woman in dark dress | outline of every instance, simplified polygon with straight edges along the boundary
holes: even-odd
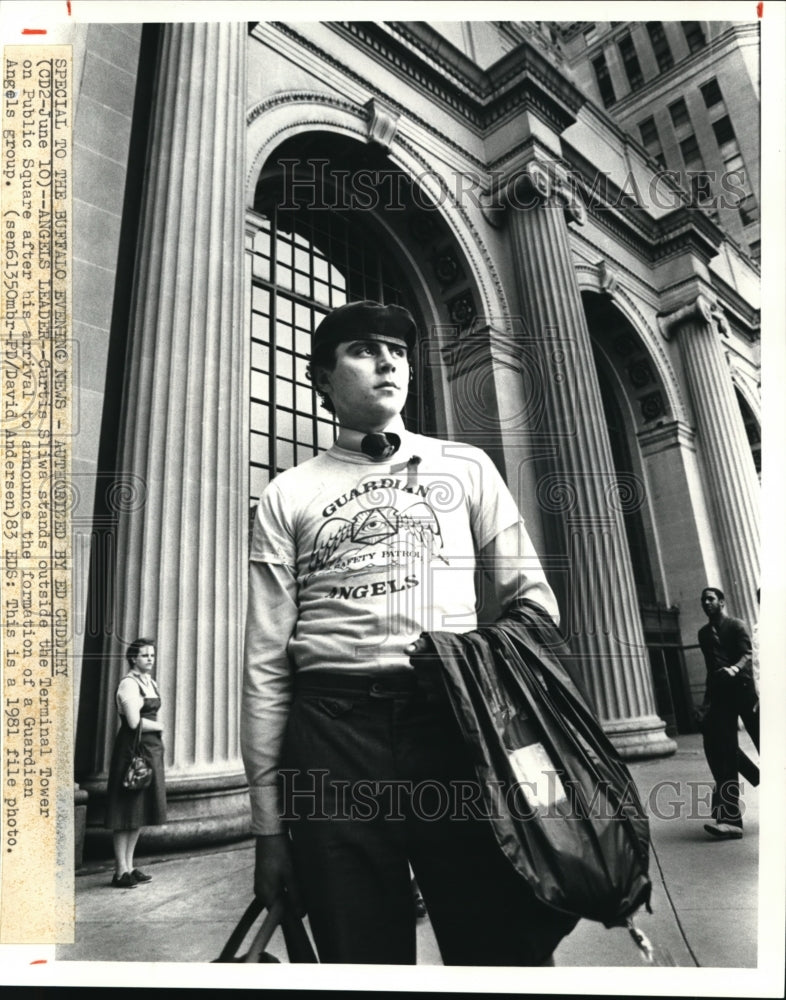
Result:
[[[154,639],[138,638],[125,651],[130,671],[120,682],[116,694],[116,704],[121,721],[114,745],[109,769],[106,826],[113,831],[115,870],[111,885],[120,888],[135,888],[138,884],[152,881],[152,877],[134,866],[134,853],[142,826],[160,825],[166,822],[166,807],[162,728],[157,716],[161,701],[157,685],[152,676],[156,654]],[[125,789],[122,784],[123,775],[132,757],[137,727],[141,720],[140,743],[141,751],[153,768],[152,782],[147,788],[136,791]]]

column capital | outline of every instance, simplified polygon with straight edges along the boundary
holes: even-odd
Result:
[[[586,220],[586,210],[571,182],[570,176],[563,166],[552,162],[547,164],[533,159],[508,179],[503,194],[505,204],[513,209],[528,209],[541,205],[553,205],[563,209],[567,221],[574,221],[582,225]]]
[[[720,334],[728,331],[728,325],[722,310],[717,301],[710,298],[703,293],[699,293],[695,298],[672,311],[658,315],[658,323],[661,333],[666,340],[672,339],[684,324],[690,322],[702,322]]]
[[[533,155],[525,162],[520,163],[497,181],[496,186],[482,200],[483,209],[487,220],[496,226],[501,226],[507,217],[509,210],[530,210],[541,207],[556,207],[563,210],[567,222],[575,222],[583,226],[586,220],[586,210],[566,168],[558,162]]]

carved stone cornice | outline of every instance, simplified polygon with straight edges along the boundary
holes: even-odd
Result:
[[[587,101],[585,95],[529,41],[525,40],[486,71],[478,67],[425,22],[359,22],[330,22],[327,27],[363,45],[372,56],[447,108],[480,133],[490,130],[512,113],[519,110],[530,111],[545,121],[559,133],[575,122],[577,110]]]
[[[704,212],[690,205],[688,195],[672,181],[668,172],[653,176],[653,182],[648,189],[641,190],[633,183],[630,188],[620,186],[571,145],[563,141],[562,148],[565,163],[570,172],[574,189],[585,205],[592,220],[637,253],[647,263],[656,263],[673,255],[690,251],[706,264],[716,255],[726,235]],[[647,201],[650,197],[658,208],[673,206],[672,210],[656,219],[650,213]]]
[[[408,119],[448,148],[463,161],[469,162],[480,172],[485,172],[487,168],[485,161],[472,153],[445,130],[436,128],[432,122],[417,115],[412,109],[400,104],[365,77],[315,44],[289,24],[271,21],[265,28],[273,27],[288,42],[302,49],[312,57],[326,64],[363,88],[364,92],[374,95],[397,113],[407,115]],[[249,124],[256,118],[276,105],[286,104],[293,100],[309,100],[309,92],[297,92],[289,91],[266,98],[249,111],[247,118]],[[320,97],[314,91],[312,95],[318,97],[320,103],[356,109],[354,103],[326,94]],[[251,35],[263,44],[270,45],[270,41],[255,24],[251,29]]]
[[[701,292],[693,300],[668,313],[658,314],[658,320],[659,328],[665,339],[670,340],[684,323],[691,322],[702,322],[713,328],[719,333],[724,333],[728,331],[728,326],[720,306]]]
[[[684,206],[669,213],[657,222],[657,241],[653,249],[655,261],[685,250],[690,250],[706,264],[716,255],[725,237],[723,231],[702,211],[690,206]]]

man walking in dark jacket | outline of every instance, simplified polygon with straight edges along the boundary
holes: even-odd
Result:
[[[751,641],[747,624],[726,614],[724,593],[717,588],[707,587],[701,593],[701,604],[709,622],[698,631],[698,639],[705,661],[707,673],[702,726],[705,753],[715,784],[712,801],[713,823],[705,824],[705,831],[715,839],[740,839],[743,835],[737,755],[738,745],[738,716],[742,719],[758,751],[759,743],[759,724],[758,701],[752,675]]]

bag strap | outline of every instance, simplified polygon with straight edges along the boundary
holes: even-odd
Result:
[[[282,925],[285,943],[290,963],[306,963],[317,964],[318,960],[310,939],[301,920],[293,910],[291,904],[287,901],[284,910]]]
[[[223,948],[216,962],[228,962],[233,958],[249,930],[263,909],[263,905],[260,899],[255,896],[245,911]]]
[[[269,909],[243,960],[246,963],[254,963],[258,962],[276,928],[281,922],[284,911],[284,904],[283,899],[279,897],[274,902]]]
[[[131,673],[126,676],[133,678],[137,685],[143,699],[147,697],[147,695],[138,677]],[[151,675],[149,679],[154,689],[156,696],[160,698],[160,692],[154,679]]]

